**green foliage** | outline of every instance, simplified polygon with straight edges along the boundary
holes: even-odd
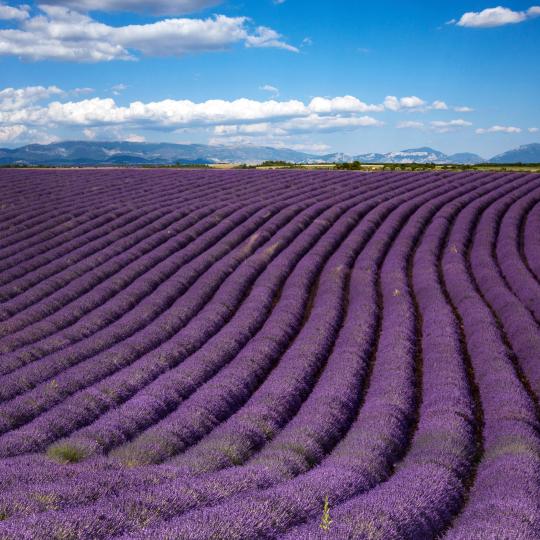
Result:
[[[47,451],[47,456],[52,459],[56,461],[64,464],[77,463],[81,461],[86,458],[86,452],[82,449],[70,444],[61,444],[61,443],[50,447]]]
[[[299,165],[295,163],[285,161],[277,160],[270,160],[262,162],[259,166],[260,167],[274,167],[295,168],[299,166]]]
[[[341,170],[361,170],[362,166],[361,162],[356,160],[351,163],[340,163],[336,164],[336,169]]]

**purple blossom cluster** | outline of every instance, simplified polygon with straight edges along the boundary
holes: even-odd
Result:
[[[540,174],[469,172],[362,173],[341,171],[5,170],[0,172],[0,539],[138,539],[370,538],[401,539],[540,539]]]

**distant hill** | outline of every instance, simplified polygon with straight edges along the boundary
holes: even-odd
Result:
[[[532,144],[524,145],[517,148],[498,155],[494,157],[489,161],[492,163],[540,163],[540,143],[534,143]]]
[[[68,141],[46,145],[35,144],[13,149],[0,149],[0,164],[16,163],[34,165],[57,165],[80,166],[84,165],[147,164],[163,165],[172,164],[251,163],[280,160],[294,162],[311,162],[320,160],[320,156],[312,155],[288,149],[278,149],[270,147],[242,146],[236,147],[195,144],[113,142],[78,141]]]
[[[68,141],[44,145],[33,144],[13,149],[0,149],[0,164],[71,166],[116,165],[152,165],[234,163],[256,164],[265,161],[282,161],[298,163],[342,163],[357,160],[363,163],[394,163],[477,164],[487,161],[480,156],[470,153],[461,153],[449,155],[429,147],[422,147],[387,153],[371,153],[354,155],[339,153],[320,155],[301,152],[290,149],[259,146],[226,146],[195,144],[76,141]],[[529,144],[497,156],[489,161],[493,163],[540,163],[540,144]]]

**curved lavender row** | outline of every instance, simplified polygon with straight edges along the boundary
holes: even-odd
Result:
[[[198,480],[190,480],[188,488],[184,482],[184,489],[182,492],[179,488],[179,499],[183,499],[184,503],[188,500],[192,502],[196,499],[195,501],[196,505],[200,504],[199,497],[204,498],[206,493],[206,498],[210,504],[212,500],[216,500],[215,497],[216,496],[215,492],[212,496],[212,489],[220,495],[224,492],[231,492],[231,489],[234,493],[235,485],[235,479],[234,475],[227,476],[227,475],[223,473],[216,475],[210,475],[203,477]],[[140,512],[140,521],[139,525],[144,525],[144,522],[146,519],[145,511],[147,506],[143,503],[142,507],[134,505],[132,509],[132,513],[139,513],[139,509],[144,511]],[[114,486],[114,477],[110,475],[110,483],[106,485],[103,485],[103,491],[92,491],[96,497],[100,497],[100,493],[107,493],[108,485]],[[72,522],[67,521],[67,530],[73,530],[74,527],[76,527],[78,523],[82,522],[75,518]],[[254,481],[257,483],[257,486],[264,487],[264,483],[259,474]],[[177,503],[177,499],[176,499],[171,492],[171,495],[170,501],[173,505]],[[23,525],[21,529],[11,529],[17,531],[23,534],[23,529],[27,529],[27,525]],[[101,472],[103,466],[97,462],[92,462],[92,464],[98,467]],[[212,488],[208,487],[214,477],[216,483]],[[43,503],[42,509],[47,509],[47,501],[42,499]],[[143,468],[145,469],[140,469],[140,474],[145,475],[148,468]],[[63,491],[63,497],[68,497],[70,496],[68,491]],[[47,496],[47,492],[41,491],[40,496]],[[80,513],[88,512],[89,510],[85,509],[81,509]],[[228,486],[225,479],[226,475],[229,480],[229,484]],[[157,468],[151,470],[157,471],[157,470],[161,471],[162,467]],[[249,485],[243,484],[245,489],[249,489]],[[478,537],[482,531],[478,530],[477,529]],[[90,481],[90,476],[84,478]],[[202,484],[205,479],[207,480],[206,484]],[[163,514],[167,514],[167,510],[165,509]],[[197,488],[193,487],[196,482],[197,484]],[[308,486],[307,490],[311,489],[312,486]],[[63,469],[59,467],[58,470],[59,472]],[[249,468],[245,471],[249,474]],[[164,500],[163,498],[160,502],[163,504]],[[34,538],[36,530],[38,529],[34,529]],[[17,538],[21,538],[23,536],[16,536]],[[197,490],[195,492],[190,490],[195,489]],[[335,487],[339,486],[336,482]],[[153,502],[150,499],[149,503]],[[92,490],[93,486],[89,489]],[[76,470],[74,468],[70,470]],[[199,480],[201,484],[198,484]],[[226,473],[230,471],[225,471]],[[158,502],[156,506],[160,503]],[[150,512],[153,510],[151,508]],[[253,484],[250,486],[253,487]],[[243,483],[243,479],[241,482]],[[117,513],[115,510],[115,514]],[[30,534],[32,534],[30,530]]]
[[[35,216],[36,212],[40,212],[39,218],[30,219],[30,223],[25,223],[22,231],[11,235],[4,241],[4,245],[0,250],[0,254],[5,260],[8,256],[12,256],[11,264],[24,259],[26,253],[16,256],[19,250],[17,244],[21,243],[25,244],[25,250],[35,254],[44,251],[50,244],[57,245],[58,241],[51,238],[51,228],[60,224],[69,225],[70,221],[77,216],[79,220],[84,220],[86,214],[95,212],[94,208],[108,201],[110,209],[116,208],[117,204],[110,205],[109,201],[117,197],[121,199],[124,194],[121,190],[117,193],[112,189],[108,189],[106,194],[89,195],[85,197],[86,210],[79,203],[74,209],[71,204],[65,209],[61,208],[56,199],[51,200],[46,206],[37,205],[35,210],[24,208],[22,215],[23,219],[26,215]],[[4,259],[1,268],[5,268],[10,266]],[[49,239],[48,243],[41,243],[41,238]],[[142,196],[130,198],[133,203]],[[68,202],[75,202],[70,199]],[[64,215],[67,210],[68,215]],[[51,210],[46,209],[50,206]]]
[[[276,241],[267,240],[265,248],[260,248],[257,264],[244,264],[245,272],[228,280],[232,287],[225,287],[201,313],[199,319],[186,327],[185,331],[155,350],[139,359],[128,369],[121,370],[118,374],[102,381],[95,387],[91,387],[75,396],[67,402],[52,410],[49,415],[41,416],[26,429],[12,433],[9,441],[1,446],[8,446],[12,452],[16,440],[24,439],[24,449],[34,449],[39,439],[41,445],[52,442],[51,437],[63,435],[81,426],[81,421],[89,421],[112,406],[117,405],[168,368],[173,367],[195,349],[201,346],[217,328],[215,324],[223,324],[234,308],[235,303],[241,301],[252,279],[249,274],[255,272],[261,272],[277,251],[278,244],[283,246],[287,244],[288,238],[282,234]],[[209,295],[213,294],[216,278],[223,280],[239,263],[273,234],[280,224],[276,219],[268,230],[260,229],[241,249],[219,262],[214,271],[205,278],[210,291],[204,292],[204,281],[182,298],[186,308],[179,309],[178,313],[194,307],[201,308]],[[288,231],[288,235],[297,234],[306,226],[301,219],[297,224]],[[285,210],[280,218],[287,220],[294,215],[296,208]],[[222,312],[223,321],[216,317],[217,309]],[[80,409],[87,411],[85,416],[81,418]],[[80,384],[81,376],[75,378],[76,384]],[[208,320],[212,320],[212,325],[208,325]]]
[[[40,228],[39,232],[30,237],[35,241],[21,247],[20,243],[26,243],[25,239],[15,245],[9,252],[2,255],[2,260],[0,267],[2,274],[0,278],[0,285],[4,287],[11,281],[24,273],[25,267],[19,270],[18,266],[35,257],[41,255],[54,248],[62,249],[62,245],[80,234],[92,234],[93,228],[104,226],[121,218],[128,213],[129,209],[122,210],[111,205],[91,212],[85,212],[82,216],[68,218],[62,217],[63,222],[54,227],[44,231]]]
[[[17,267],[11,269],[2,282],[7,282],[16,277],[21,276],[27,271],[27,267],[34,268],[38,268],[44,259],[48,261],[48,255],[49,251],[44,250],[50,245],[55,246],[60,245],[55,249],[60,253],[69,253],[73,247],[65,241],[73,237],[73,241],[76,246],[80,236],[78,229],[67,231],[60,239],[56,235],[48,242],[39,242],[36,247],[31,247],[30,252],[25,248],[21,253],[19,250],[10,262]],[[211,198],[216,189],[211,186],[198,190],[196,186],[181,192],[184,200],[188,196],[190,191],[197,193],[197,198],[191,200],[194,202]],[[174,185],[167,189],[162,185],[158,197],[163,201],[171,198],[178,197],[178,187]],[[231,198],[234,194],[239,195],[238,190],[231,186],[222,189],[223,201]],[[150,201],[148,195],[144,194],[144,206],[143,210],[148,211],[154,209],[149,205]],[[130,206],[135,206],[134,210],[139,211],[138,206],[133,204],[133,200],[129,198],[129,205],[127,209],[131,210]],[[254,191],[255,186],[248,187],[245,191]],[[104,195],[104,199],[108,201],[111,198]],[[86,224],[86,228],[91,231],[91,227]],[[125,207],[121,212],[126,213]],[[48,234],[51,235],[54,233],[49,231]],[[155,204],[158,209],[160,204]],[[115,211],[119,214],[119,209]]]
[[[152,252],[128,265],[112,283],[105,282],[90,290],[88,294],[68,305],[52,316],[52,321],[60,330],[54,335],[5,355],[3,364],[11,372],[2,379],[14,379],[15,387],[11,389],[4,388],[3,400],[22,391],[25,387],[18,388],[16,379],[25,373],[36,371],[33,360],[40,360],[40,368],[49,364],[52,377],[55,373],[54,368],[63,358],[75,363],[113,345],[115,340],[110,341],[109,346],[104,339],[88,342],[83,339],[92,334],[98,338],[109,335],[114,336],[110,326],[95,334],[110,321],[122,321],[122,316],[133,319],[133,308],[143,309],[154,291],[158,290],[166,295],[170,286],[170,278],[188,262],[212,246],[216,239],[240,224],[246,216],[246,210],[237,210],[233,207],[215,212],[209,216],[195,222],[186,230],[172,238]],[[230,215],[234,216],[233,220],[218,224],[222,220]],[[145,318],[152,318],[153,311],[149,311]],[[85,307],[89,301],[90,309],[87,314]],[[36,381],[40,381],[40,375],[36,373]],[[174,291],[170,291],[170,296],[174,298]],[[144,326],[144,318],[138,326]],[[81,309],[82,306],[82,317],[78,317]],[[131,279],[135,273],[136,279]],[[137,330],[137,325],[131,333]],[[62,320],[67,319],[66,325]],[[195,214],[195,218],[201,217]],[[55,353],[58,348],[62,349]]]
[[[182,279],[164,282],[150,297],[139,304],[137,310],[131,311],[96,334],[99,339],[85,340],[8,374],[2,377],[3,385],[0,393],[5,398],[14,398],[1,404],[0,409],[3,413],[2,430],[11,429],[30,419],[45,406],[47,408],[59,400],[66,389],[60,385],[60,381],[75,383],[70,376],[73,369],[78,375],[78,387],[84,386],[81,378],[87,367],[92,375],[84,383],[89,384],[98,373],[105,374],[135,360],[139,356],[157,346],[175,333],[178,327],[184,325],[186,320],[177,320],[183,306],[182,297],[178,298],[178,289],[181,295],[198,276],[193,270],[192,265],[188,265],[177,277]],[[266,211],[259,211],[254,224],[249,221],[235,234],[241,236],[236,242],[243,240],[267,218]],[[236,217],[240,219],[240,225],[252,215],[253,209],[236,212]],[[203,257],[203,269],[210,266],[214,260],[210,257]],[[216,249],[227,249],[226,243],[216,244]],[[144,294],[144,287],[149,285],[143,283],[138,289]],[[59,376],[51,383],[45,381],[57,375]],[[200,308],[193,307],[192,312],[196,312]],[[201,298],[200,303],[209,298]],[[154,273],[158,279],[160,274]],[[201,256],[195,262],[200,262]]]
[[[446,536],[450,539],[483,538],[537,538],[540,534],[540,509],[538,503],[540,499],[540,444],[538,415],[533,403],[517,376],[508,351],[498,330],[496,321],[472,283],[466,258],[471,242],[471,233],[475,225],[479,202],[460,217],[451,235],[450,244],[456,248],[447,252],[442,262],[449,290],[455,297],[456,303],[463,315],[468,343],[481,396],[485,422],[484,437],[485,454],[479,466],[468,504],[453,528]]]
[[[395,419],[399,409],[394,405],[404,391],[389,378],[389,372],[395,378],[395,367],[407,362],[411,368],[402,381],[414,378],[414,348],[409,344],[414,338],[414,307],[410,298],[407,274],[407,261],[421,231],[437,209],[460,193],[471,191],[467,189],[454,189],[451,194],[423,200],[426,205],[418,211],[402,231],[385,260],[381,274],[384,303],[383,327],[372,379],[365,402],[355,423],[344,440],[321,466],[307,474],[267,492],[239,497],[212,509],[195,512],[174,520],[169,524],[142,534],[146,538],[154,537],[205,538],[211,529],[217,535],[224,533],[229,523],[235,524],[232,534],[227,528],[227,537],[234,538],[275,537],[277,533],[319,511],[326,494],[334,501],[339,501],[372,487],[374,483],[383,479],[391,472],[407,434],[407,412]],[[459,346],[459,341],[442,334],[427,342],[429,346],[434,343],[444,352],[453,344]],[[433,297],[426,295],[425,302],[432,310],[432,316],[440,320]],[[396,361],[392,372],[385,363],[391,355],[404,356]],[[387,401],[389,382],[395,389],[391,402]],[[414,403],[414,393],[409,390],[408,401]],[[433,373],[438,374],[442,368],[436,364]],[[182,526],[182,522],[189,523],[191,531]],[[393,420],[393,431],[385,426]],[[396,437],[396,441],[389,444],[388,437]]]
[[[168,185],[176,184],[177,189],[181,189],[187,185],[194,176],[188,172],[182,173],[166,171],[126,171],[122,172],[108,171],[63,171],[59,176],[63,177],[63,181],[52,186],[46,171],[34,171],[26,173],[33,187],[31,195],[22,198],[21,204],[12,203],[13,209],[11,213],[5,212],[2,220],[5,224],[5,228],[12,232],[4,238],[3,246],[8,245],[13,241],[9,238],[16,231],[24,230],[39,223],[47,223],[47,218],[67,211],[83,213],[94,207],[97,200],[102,199],[103,185],[107,185],[107,192],[118,200],[130,200],[137,201],[148,192],[148,176],[164,185],[164,179],[172,179]],[[41,192],[36,184],[37,180],[43,180],[41,184],[48,187],[45,192]]]
[[[88,276],[81,277],[53,297],[48,299],[33,307],[30,313],[26,312],[22,314],[16,319],[12,319],[5,325],[11,329],[16,322],[20,324],[26,323],[29,317],[37,311],[37,315],[50,312],[50,304],[53,303],[60,308],[62,305],[79,298],[81,289],[83,293],[89,292],[95,283],[100,283],[108,274],[99,273],[94,270],[90,280]],[[84,312],[74,309],[76,305],[71,304],[67,314],[72,316],[67,320],[64,314],[66,310],[48,318],[38,325],[27,327],[20,335],[28,340],[30,334],[34,342],[37,336],[42,338],[54,331],[62,328],[54,321],[59,318],[65,327],[70,322],[74,322],[93,306],[98,306],[113,295],[110,288],[101,299],[94,297],[92,303],[84,302]],[[206,217],[209,213],[208,209],[202,213],[190,215],[175,226],[172,226],[138,246],[134,254],[138,258],[161,245],[168,240],[173,244],[165,254],[174,254],[174,243],[171,239],[171,234],[178,233],[186,229],[185,223],[195,225],[200,217]],[[134,264],[132,253],[127,250],[114,259],[108,260],[100,269],[115,272],[118,280],[119,263],[125,267],[129,262],[135,269],[135,273],[131,279],[135,279],[141,272],[140,265]],[[125,288],[130,282],[116,282],[117,291],[120,287]],[[37,331],[40,326],[44,327],[41,335]],[[11,336],[12,341],[19,336]],[[159,258],[153,263],[161,262]],[[99,257],[105,257],[101,253]],[[40,343],[41,349],[44,343]]]
[[[7,335],[13,333],[23,327],[23,323],[19,325],[14,324],[13,317],[17,315],[27,318],[29,314],[19,315],[20,312],[30,308],[35,309],[35,305],[46,297],[50,298],[55,292],[66,287],[74,280],[91,270],[97,273],[99,267],[112,258],[121,254],[123,250],[131,249],[135,246],[140,247],[140,243],[145,241],[150,242],[149,238],[154,235],[165,234],[163,230],[174,224],[187,216],[188,211],[184,210],[164,212],[153,212],[142,218],[129,224],[126,229],[133,227],[133,231],[128,238],[119,232],[112,231],[108,234],[86,246],[82,246],[59,263],[54,261],[22,278],[19,286],[23,291],[15,298],[2,304],[1,314],[2,320],[13,319],[2,326],[10,325],[10,330],[2,328],[2,334]],[[50,303],[56,308],[57,302],[51,298]],[[29,318],[31,322],[40,318]],[[142,226],[145,221],[147,225]],[[101,245],[105,246],[99,249]]]
[[[522,238],[522,227],[524,219],[529,212],[540,200],[540,190],[535,190],[514,203],[502,219],[496,245],[496,261],[507,283],[513,292],[535,317],[536,321],[540,323],[540,283],[529,268],[520,251],[520,245]]]
[[[18,262],[15,268],[11,268],[9,272],[5,272],[10,275],[12,280],[24,278],[30,271],[40,270],[40,267],[53,261],[64,255],[70,254],[70,258],[75,262],[77,261],[73,257],[72,251],[81,246],[85,246],[88,250],[91,246],[85,245],[90,241],[101,238],[100,230],[96,230],[96,226],[92,227],[87,225],[89,232],[82,234],[78,234],[73,230],[69,233],[74,237],[68,242],[64,241],[61,245],[40,255],[28,259],[23,263]],[[160,211],[165,213],[167,207],[177,208],[170,203],[175,200],[184,200],[185,195],[185,191],[180,194],[176,193],[159,193],[152,198],[148,197],[144,208],[136,208],[130,211],[127,216],[134,214],[139,217],[154,211]],[[211,196],[213,190],[211,186],[205,187],[205,190],[198,189],[194,185],[191,189],[198,192],[200,196],[191,200],[191,205],[199,200],[205,201],[205,197]],[[115,224],[112,232],[116,234],[122,234],[122,230]],[[3,295],[9,293],[9,288],[4,285],[0,290]],[[16,283],[19,287],[23,284],[26,284],[26,280],[21,280],[23,283]],[[117,208],[116,214],[126,214],[125,210],[121,213]],[[110,233],[104,225],[105,234]],[[56,264],[60,264],[65,261],[60,259]],[[48,276],[38,275],[43,279]],[[6,282],[8,275],[2,282]],[[113,228],[112,222],[109,229]],[[123,217],[124,221],[129,217]],[[234,191],[231,189],[231,196]],[[38,281],[34,280],[33,284]]]
[[[306,333],[300,324],[306,305],[308,291],[314,285],[315,273],[342,241],[344,237],[350,234],[351,229],[370,207],[365,203],[352,209],[325,235],[314,249],[302,259],[285,285],[282,297],[260,333],[252,339],[227,367],[197,391],[177,409],[157,424],[137,437],[134,441],[114,452],[114,456],[121,456],[124,461],[144,463],[159,461],[180,451],[195,442],[216,425],[238,409],[241,404],[246,401],[271,370],[273,365],[283,353],[293,336],[302,329],[300,337]],[[317,362],[323,357],[326,343],[318,343],[320,350],[314,354]],[[292,297],[296,293],[299,298],[293,304]],[[195,426],[192,421],[193,417],[200,418]],[[305,346],[301,337],[299,347]],[[380,207],[386,206],[383,202]]]
[[[407,218],[424,201],[430,199],[442,191],[449,190],[448,186],[436,189],[429,185],[428,195],[422,195],[427,189],[409,190],[406,198],[394,197],[390,202],[381,204],[366,216],[365,220],[350,236],[328,262],[325,274],[339,272],[336,277],[328,279],[327,290],[322,289],[324,273],[310,318],[297,339],[282,357],[278,365],[248,402],[234,415],[201,442],[171,462],[185,468],[186,473],[213,471],[241,463],[276,434],[297,411],[303,399],[311,390],[314,382],[313,378],[322,367],[322,362],[328,355],[333,334],[335,333],[346,282],[345,276],[350,271],[356,257],[371,235],[376,231],[376,252],[368,260],[368,265],[377,265]],[[391,347],[395,341],[383,330],[380,348]],[[388,320],[390,325],[395,323],[394,317],[400,317],[400,310],[392,311]],[[300,445],[301,435],[298,441],[294,435],[284,444]],[[388,210],[394,208],[399,205],[383,224],[379,225]],[[414,394],[414,384],[409,384],[411,390]]]
[[[17,362],[17,358],[22,357],[22,360],[23,364],[31,360],[33,356],[37,355],[39,356],[48,351],[46,347],[47,343],[42,341],[39,345],[39,347],[34,353],[32,348],[28,348],[24,351],[20,351],[15,355],[11,355],[15,357],[15,362]],[[104,284],[101,288],[103,292],[101,296],[97,295],[95,290],[91,292],[94,293],[89,298],[93,300],[93,305],[90,303],[90,307],[102,304],[111,296],[114,291],[114,287],[111,292],[111,285]],[[51,327],[51,323],[60,317],[65,313],[68,322],[78,315],[80,310],[75,310],[76,304],[72,304],[65,310],[55,316],[51,322],[51,319],[44,322],[46,329]],[[173,256],[179,247],[178,242],[172,239],[159,251],[158,255],[163,254],[170,257]],[[140,275],[142,270],[145,270],[138,264],[134,263],[127,269],[135,272],[135,276]],[[78,337],[74,330],[78,327],[73,327],[68,330],[67,336],[71,341],[76,340]],[[123,286],[125,282],[118,282],[119,275],[113,284],[116,288]],[[53,337],[51,341],[53,347],[58,346],[58,340]],[[154,253],[153,258],[154,264],[160,261],[160,258],[156,258],[156,254]],[[195,231],[198,229],[201,230],[201,225],[197,224]],[[88,300],[83,305],[85,307],[89,307]],[[7,362],[7,358],[4,358],[4,364],[10,365]],[[62,326],[62,325],[56,322],[55,327]],[[101,321],[103,325],[103,319],[107,320],[103,315]],[[212,220],[210,220],[209,225],[213,225]],[[189,241],[193,239],[192,237],[188,237]],[[170,273],[170,269],[167,271]],[[62,319],[60,319],[61,324]]]
[[[71,502],[73,502],[72,500]]]
[[[373,490],[336,507],[332,513],[333,522],[331,532],[336,538],[371,538],[373,534],[386,539],[419,538],[435,538],[459,509],[474,460],[478,455],[475,427],[481,420],[479,406],[470,398],[470,387],[475,384],[467,373],[470,369],[466,352],[460,344],[461,333],[459,327],[461,321],[454,316],[453,309],[439,280],[437,259],[446,239],[453,217],[463,206],[476,200],[486,189],[482,187],[444,206],[427,229],[415,256],[412,268],[414,289],[422,316],[423,368],[424,389],[419,425],[409,452],[393,477]],[[317,523],[313,523],[292,531],[286,538],[325,538]],[[502,189],[508,192],[508,187],[503,185]]]
[[[523,251],[529,267],[539,281],[540,279],[540,202],[530,211],[526,221],[523,234]]]
[[[123,238],[124,228],[135,231],[139,228],[149,224],[157,218],[165,218],[166,212],[158,210],[148,214],[141,211],[131,212],[121,215],[112,221],[110,219],[106,221],[107,216],[101,216],[102,225],[92,224],[89,228],[89,232],[78,237],[57,248],[45,253],[43,258],[36,264],[22,264],[4,273],[5,277],[4,284],[0,286],[0,298],[3,304],[1,316],[4,321],[16,311],[5,311],[8,301],[18,296],[29,288],[37,284],[58,272],[68,268],[85,257],[95,252],[91,250],[96,245],[96,252],[101,246],[106,247],[117,238]],[[64,249],[66,244],[70,244],[71,249]]]
[[[480,293],[490,309],[494,310],[496,320],[500,324],[504,337],[517,357],[517,361],[528,386],[536,396],[540,396],[540,363],[537,358],[540,350],[540,331],[537,322],[524,303],[517,299],[509,289],[493,257],[498,231],[497,223],[499,223],[505,211],[514,200],[527,200],[529,193],[533,196],[538,196],[537,188],[540,183],[538,178],[531,177],[527,185],[516,190],[509,196],[492,205],[482,216],[479,222],[472,246],[470,258],[473,282],[477,285]],[[517,274],[520,258],[511,262]],[[522,284],[531,293],[530,283],[523,279]]]
[[[97,363],[95,357],[85,363],[79,368],[63,374],[56,381],[55,387],[53,393],[47,384],[45,386],[43,394],[39,401],[34,400],[31,404],[32,405],[31,414],[35,414],[38,407],[49,406],[57,402],[60,398],[59,394],[63,391],[64,397],[66,396],[65,392],[70,388],[76,389],[89,383],[100,373],[105,374],[114,367],[113,371],[134,360],[132,350],[126,351],[131,353],[131,357],[128,353],[124,360],[119,354],[114,358],[112,363],[105,355],[103,363]],[[219,264],[215,274],[218,274],[213,279],[211,274],[206,280],[206,293],[203,284],[189,296],[179,299],[166,316],[161,318],[158,322],[157,333],[155,332],[150,336],[169,337],[174,333],[176,327],[181,326],[186,323],[189,318],[189,313],[200,309],[219,284],[219,281],[223,279],[227,274],[233,271],[235,266],[240,260],[234,264],[226,259]],[[193,270],[197,270],[197,266],[206,261],[204,257],[200,262],[196,260],[185,268],[183,282],[185,286],[189,276],[193,274]],[[249,254],[249,249],[257,247],[257,243],[252,238],[251,245],[247,251],[243,249],[239,251],[243,258]],[[27,401],[27,396],[22,396],[15,402],[22,404],[28,412]],[[159,369],[163,370],[166,366],[158,353],[157,357]],[[259,218],[259,220],[268,218],[266,209]],[[227,249],[227,244],[225,241],[222,245],[218,246],[219,249]],[[20,422],[21,412],[21,407],[16,413]],[[134,343],[140,347],[141,343],[139,339]],[[108,395],[106,401],[110,404],[111,396]],[[203,329],[202,336],[206,333],[208,329]],[[223,271],[218,268],[225,268],[225,275],[223,275]],[[117,346],[115,349],[122,350],[122,346]],[[220,279],[216,283],[211,282],[216,280],[216,277]],[[221,305],[218,299],[216,301],[218,306]],[[63,388],[60,383],[65,380]],[[206,311],[213,309],[211,305]],[[36,392],[32,393],[36,398]],[[225,296],[223,301],[227,301]],[[223,310],[223,306],[218,309]],[[141,379],[139,375],[136,379]],[[88,379],[90,375],[93,379]],[[109,390],[106,394],[111,394]],[[204,316],[202,320],[204,325]],[[87,365],[88,369],[84,371]],[[73,389],[68,392],[72,393]],[[42,405],[38,405],[41,401]]]
[[[375,222],[375,224],[376,224],[376,223]],[[376,244],[375,243],[375,245],[376,245]],[[247,487],[247,486],[246,485],[246,487]],[[162,496],[163,498],[163,495]]]

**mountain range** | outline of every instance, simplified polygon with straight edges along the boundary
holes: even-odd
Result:
[[[122,142],[67,141],[44,145],[34,144],[12,149],[0,149],[0,164],[71,166],[115,165],[150,165],[234,163],[256,164],[265,161],[284,161],[298,163],[326,163],[359,161],[363,163],[398,163],[475,164],[486,162],[493,163],[540,163],[540,143],[525,145],[496,156],[487,160],[476,154],[470,153],[460,153],[451,155],[426,147],[402,150],[398,152],[361,154],[355,155],[336,153],[322,155],[310,154],[289,149],[257,146],[235,146],[191,144]]]

